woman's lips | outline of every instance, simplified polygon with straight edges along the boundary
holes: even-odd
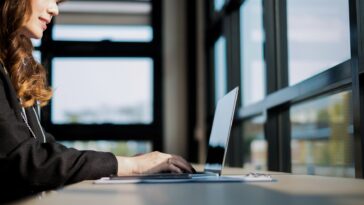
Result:
[[[47,29],[47,24],[50,22],[48,20],[43,18],[39,18],[41,23],[42,29],[45,30]]]

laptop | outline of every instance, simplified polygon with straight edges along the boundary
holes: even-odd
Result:
[[[134,179],[186,179],[209,176],[220,176],[224,165],[230,134],[230,132],[233,120],[238,93],[238,87],[236,87],[219,100],[217,104],[214,116],[212,128],[210,135],[208,146],[208,150],[207,157],[204,167],[204,171],[195,173],[169,173],[147,174],[138,175],[118,176],[114,176],[110,177],[111,180]]]

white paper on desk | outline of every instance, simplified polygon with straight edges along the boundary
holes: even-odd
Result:
[[[223,175],[225,176],[210,177],[212,176],[205,177],[201,177],[193,178],[194,181],[199,182],[270,182],[274,180],[268,175],[266,176],[255,176],[255,177],[244,175]]]
[[[272,178],[268,177],[254,177],[234,175],[232,176],[213,176],[195,177],[188,179],[117,179],[119,180],[112,179],[112,181],[109,177],[105,177],[94,181],[94,184],[127,184],[148,183],[217,183],[238,182],[251,182],[258,181],[262,182],[264,181],[269,182],[267,181],[272,181]]]
[[[252,177],[254,176],[240,175],[227,175],[227,177],[243,180],[241,181],[246,182],[269,182],[276,181],[269,175],[263,175]]]
[[[110,178],[108,177],[104,177],[94,181],[93,183],[96,184],[128,184],[137,183],[141,183],[141,179],[136,179],[120,180],[110,180]]]

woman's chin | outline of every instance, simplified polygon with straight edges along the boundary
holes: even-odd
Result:
[[[35,33],[32,35],[28,36],[29,38],[36,39],[41,39],[43,35],[43,32],[39,33]]]

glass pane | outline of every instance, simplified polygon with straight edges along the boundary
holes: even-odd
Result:
[[[56,124],[67,124],[71,123],[90,124],[100,124],[104,123],[119,124],[150,124],[153,120],[153,60],[149,58],[55,58],[53,61],[52,78],[52,86],[54,89],[54,96],[52,102],[52,122]]]
[[[33,57],[34,57],[36,61],[40,63],[41,61],[41,52],[37,50],[34,50],[33,53]]]
[[[217,101],[225,95],[227,91],[227,76],[226,71],[227,73],[226,56],[226,38],[224,37],[220,37],[215,44],[214,49],[215,70],[214,75],[215,75],[214,80],[215,78],[215,106],[217,103]]]
[[[287,0],[288,22],[288,35],[289,69],[289,84],[292,85],[302,81],[327,69],[343,62],[351,58],[350,46],[349,7],[347,0]]]
[[[317,175],[351,177],[355,177],[354,160],[353,134],[352,115],[352,102],[351,92],[347,91],[326,97],[322,97],[314,100],[293,106],[290,111],[292,127],[291,134],[292,138],[291,142],[292,170],[293,173]]]
[[[214,10],[216,11],[220,11],[223,7],[226,1],[227,0],[214,0]]]
[[[60,5],[60,12],[63,14],[56,18],[54,27],[53,28],[53,39],[57,40],[76,41],[107,41],[138,42],[150,42],[153,38],[153,29],[151,25],[151,2],[147,1],[140,1],[136,2],[128,1],[67,1]]]
[[[259,116],[254,118],[243,123],[243,141],[244,163],[244,168],[248,170],[267,170],[267,142],[265,139],[264,130],[265,116]]]
[[[39,39],[31,39],[31,41],[34,47],[39,47],[41,44],[41,40]]]
[[[152,143],[148,141],[104,141],[100,140],[98,141],[60,141],[60,143],[67,147],[71,148],[75,148],[79,150],[91,150],[107,152],[111,152],[116,155],[119,156],[132,156],[138,154],[150,152],[152,151]]]
[[[244,2],[240,9],[240,13],[241,53],[241,78],[242,96],[241,94],[242,102],[242,106],[248,105],[263,99],[265,95],[266,91],[265,86],[265,65],[263,53],[264,35],[263,24],[262,15],[263,17],[262,6],[262,0],[249,0]]]

